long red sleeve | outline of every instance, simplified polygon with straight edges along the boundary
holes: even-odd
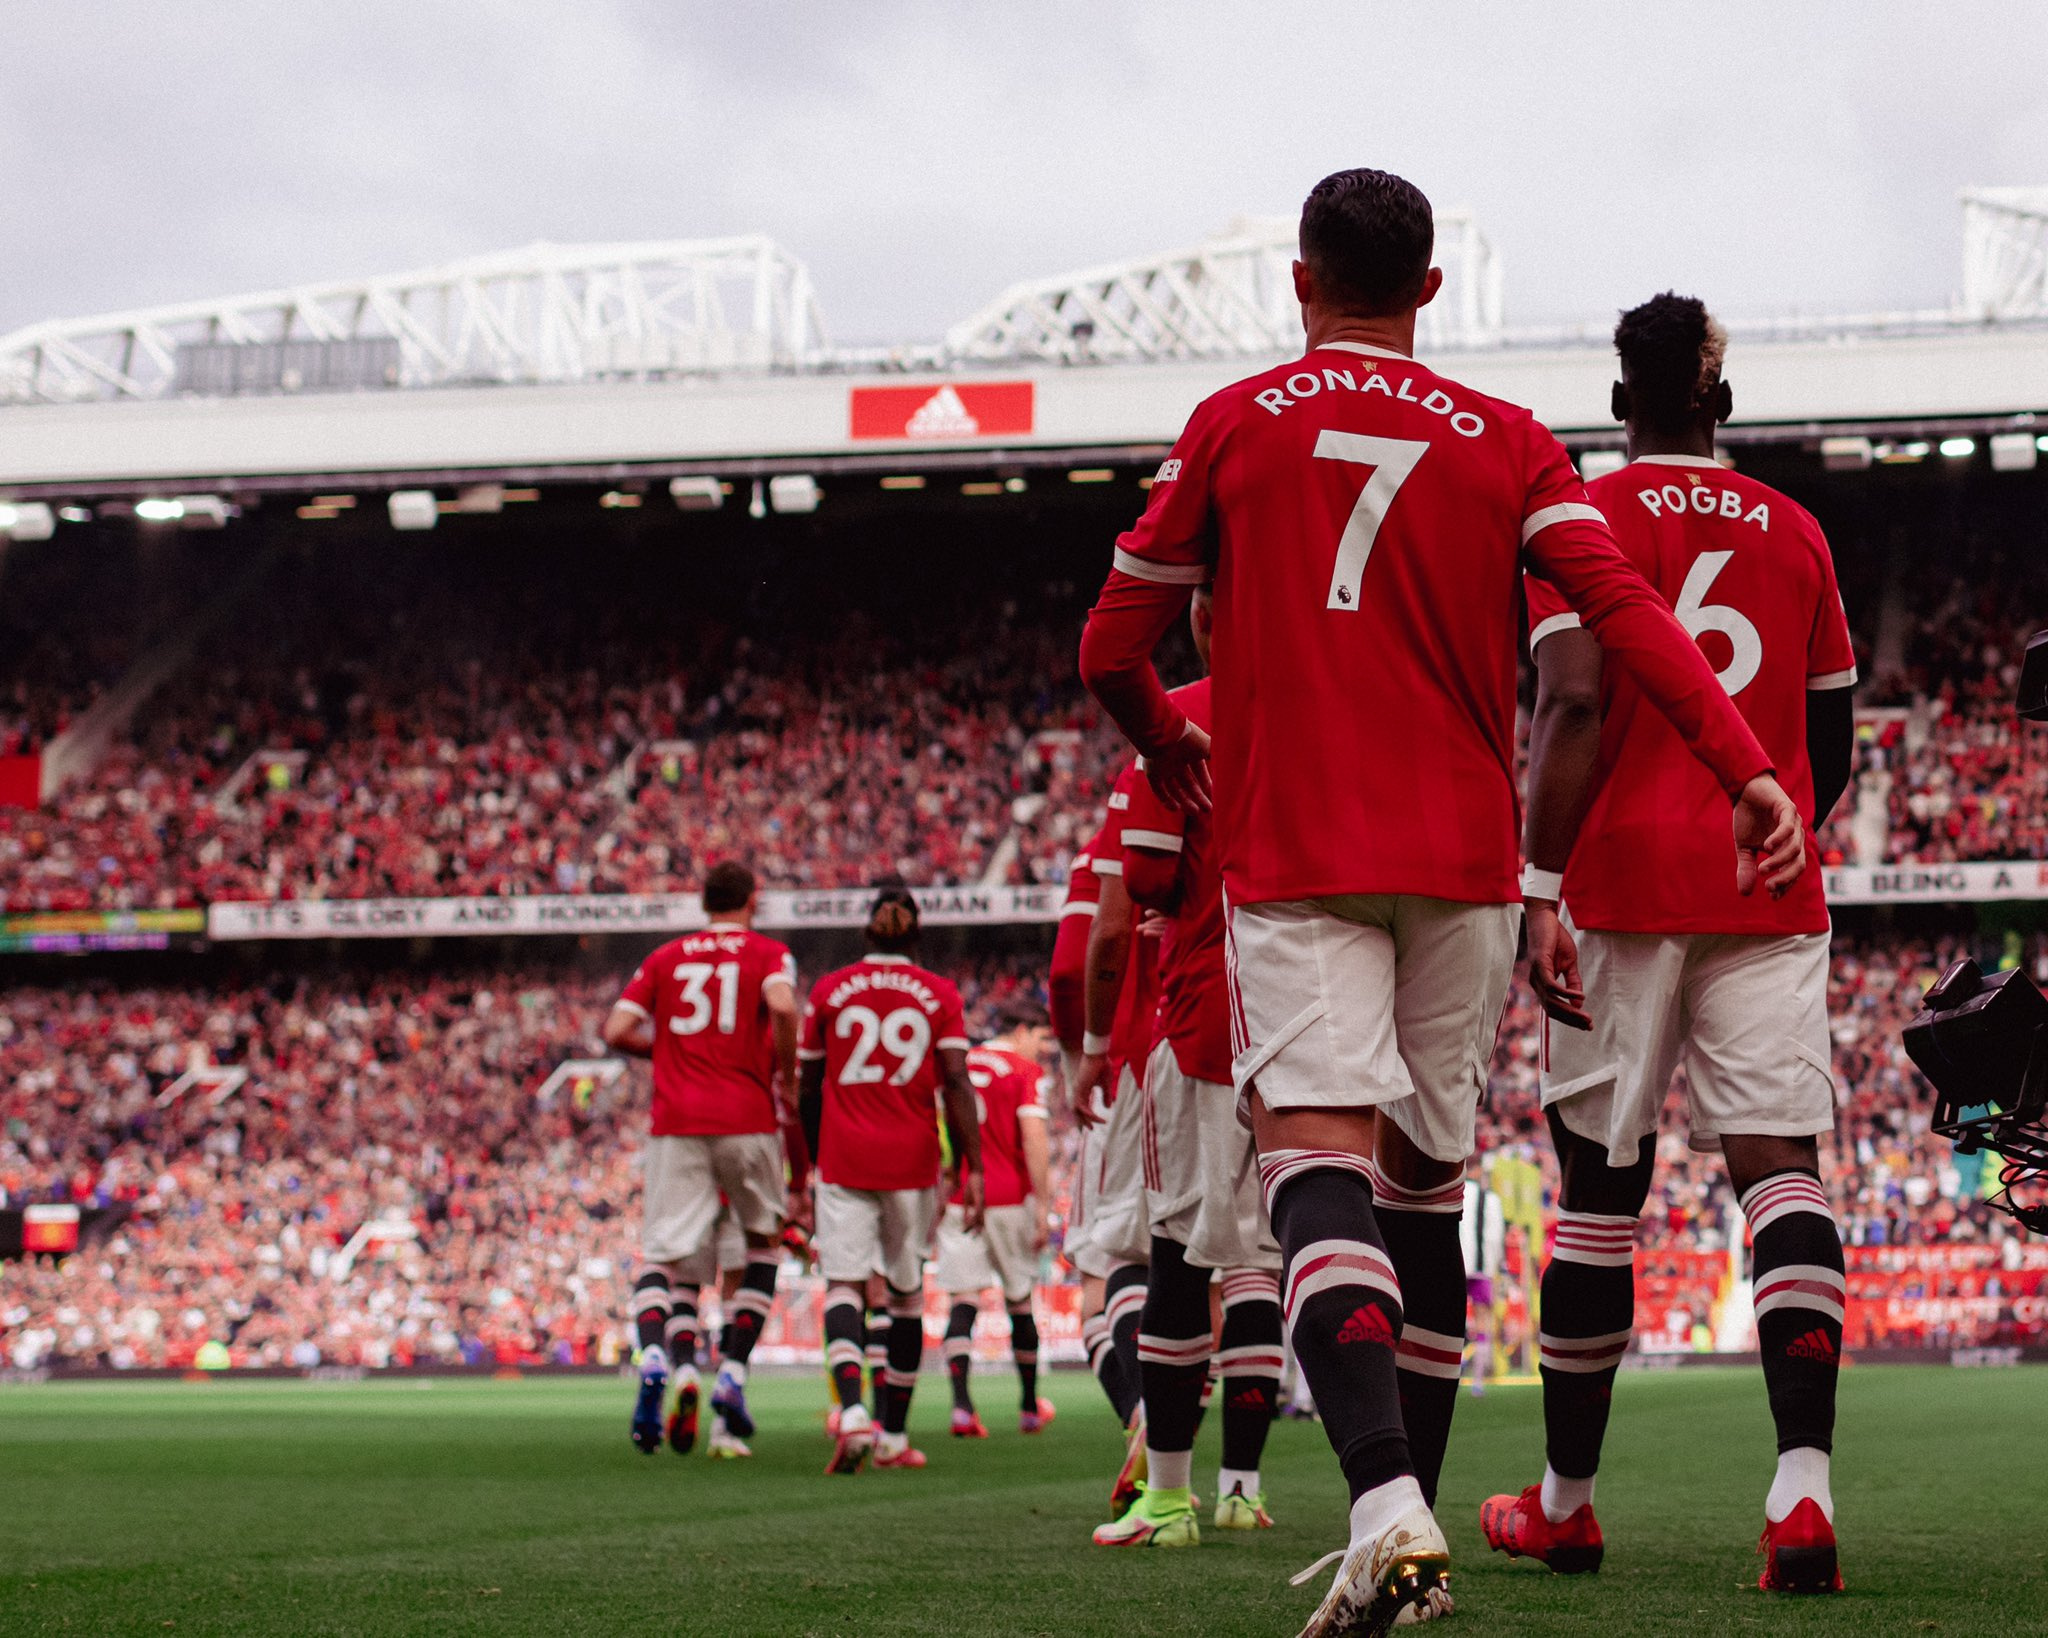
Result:
[[[1156,645],[1187,608],[1192,586],[1148,580],[1113,569],[1087,622],[1080,645],[1079,664],[1082,681],[1140,753],[1154,755],[1180,740],[1188,720],[1169,698],[1151,659]]]
[[[1526,544],[1530,561],[1561,593],[1595,636],[1603,652],[1621,664],[1733,799],[1753,777],[1773,771],[1771,761],[1696,645],[1651,586],[1619,550],[1597,511],[1589,505],[1561,505],[1532,517]]]

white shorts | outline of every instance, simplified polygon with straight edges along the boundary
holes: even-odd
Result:
[[[781,1138],[774,1133],[649,1137],[643,1155],[643,1260],[649,1264],[698,1261],[711,1245],[723,1195],[727,1210],[743,1232],[769,1237],[781,1232],[786,1186]]]
[[[722,1207],[708,1242],[695,1258],[684,1263],[682,1273],[683,1283],[702,1287],[715,1285],[723,1272],[744,1270],[749,1260],[745,1237],[729,1208]]]
[[[1148,1262],[1150,1249],[1142,1163],[1143,1092],[1128,1065],[1120,1073],[1117,1096],[1105,1119],[1084,1134],[1081,1171],[1075,1193],[1074,1225],[1066,1241],[1066,1256],[1085,1277],[1104,1278],[1119,1264]]]
[[[1283,1261],[1267,1215],[1252,1136],[1237,1117],[1237,1100],[1230,1086],[1185,1075],[1169,1042],[1160,1041],[1147,1068],[1144,1158],[1149,1231],[1180,1242],[1191,1265],[1217,1270],[1257,1269],[1279,1271]]]
[[[1024,1204],[987,1208],[983,1230],[971,1233],[965,1228],[963,1208],[949,1204],[940,1220],[935,1279],[940,1290],[949,1294],[969,1295],[1000,1286],[1006,1304],[1013,1307],[1029,1300],[1036,1283],[1039,1256],[1033,1248],[1032,1208]]]
[[[1685,1067],[1690,1147],[1718,1152],[1723,1134],[1811,1136],[1834,1129],[1835,1096],[1826,1008],[1830,937],[1826,932],[1788,936],[1691,934],[1667,935],[1575,931],[1592,1032],[1546,1025],[1541,1103],[1558,1109],[1568,1130],[1607,1147],[1610,1165],[1635,1164],[1642,1139],[1655,1133],[1676,1068]]]
[[[1234,1079],[1241,1102],[1255,1089],[1267,1108],[1382,1108],[1422,1151],[1442,1161],[1463,1162],[1475,1146],[1475,1120],[1515,959],[1521,913],[1519,904],[1469,904],[1408,895],[1348,895],[1314,900],[1228,907],[1230,975],[1239,1029]]]
[[[899,1293],[922,1290],[924,1256],[930,1243],[936,1204],[935,1188],[888,1191],[857,1190],[822,1182],[816,1184],[814,1241],[820,1272],[829,1282],[862,1285],[877,1272]]]

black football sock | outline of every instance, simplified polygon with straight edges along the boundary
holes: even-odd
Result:
[[[1123,1422],[1127,1426],[1142,1404],[1142,1380],[1138,1359],[1138,1339],[1147,1291],[1148,1269],[1143,1263],[1119,1264],[1107,1277],[1105,1315],[1110,1327],[1113,1353],[1117,1362],[1125,1398],[1117,1405]]]
[[[892,1288],[890,1298],[890,1323],[884,1379],[885,1383],[883,1427],[888,1434],[903,1434],[922,1358],[924,1339],[921,1292],[899,1293]]]
[[[1460,1234],[1464,1188],[1462,1176],[1433,1190],[1411,1190],[1391,1182],[1376,1167],[1372,1178],[1378,1226],[1401,1291],[1404,1319],[1396,1354],[1397,1380],[1414,1473],[1426,1499],[1433,1508],[1455,1407],[1466,1331],[1465,1269]]]
[[[779,1268],[779,1258],[756,1256],[748,1260],[742,1282],[727,1305],[727,1317],[721,1332],[720,1351],[724,1360],[744,1366],[761,1334],[772,1305]]]
[[[1028,1298],[1021,1309],[1013,1308],[1009,1311],[1013,1357],[1019,1377],[1021,1408],[1027,1412],[1035,1412],[1038,1404],[1037,1379],[1039,1336],[1033,1311]]]
[[[1788,1170],[1772,1174],[1752,1185],[1739,1200],[1752,1232],[1754,1308],[1764,1375],[1780,1453],[1803,1447],[1831,1453],[1845,1300],[1844,1256],[1838,1229],[1822,1185],[1812,1173]]]
[[[638,1347],[643,1350],[663,1344],[666,1324],[671,1308],[671,1294],[666,1273],[659,1269],[647,1269],[638,1276],[633,1293],[633,1303]]]
[[[891,1317],[885,1308],[870,1308],[867,1312],[864,1355],[869,1395],[877,1422],[881,1421],[886,1401],[886,1368]]]
[[[824,1323],[826,1361],[841,1408],[849,1408],[862,1404],[863,1392],[862,1299],[857,1287],[834,1283],[827,1290]]]
[[[1413,1473],[1400,1407],[1395,1350],[1404,1319],[1398,1283],[1377,1229],[1367,1160],[1338,1151],[1283,1149],[1262,1154],[1259,1165],[1273,1227],[1285,1258],[1283,1319],[1300,1368],[1308,1380],[1353,1500]]]
[[[1182,1488],[1199,1421],[1202,1394],[1213,1348],[1209,1302],[1210,1270],[1187,1264],[1184,1246],[1164,1236],[1152,1237],[1150,1273],[1138,1347],[1142,1395],[1146,1413],[1146,1443],[1153,1484],[1159,1488]]]
[[[1127,1422],[1136,1402],[1136,1392],[1128,1389],[1123,1379],[1121,1365],[1113,1346],[1107,1316],[1099,1312],[1084,1322],[1082,1336],[1089,1366],[1122,1424]]]
[[[671,1309],[664,1326],[663,1341],[673,1369],[678,1372],[695,1367],[698,1336],[698,1287],[671,1288]]]
[[[1268,1271],[1238,1270],[1225,1273],[1222,1283],[1223,1319],[1216,1363],[1221,1372],[1222,1414],[1222,1468],[1245,1472],[1257,1472],[1276,1411],[1283,1355],[1278,1276]]]
[[[1589,1481],[1597,1474],[1618,1367],[1630,1343],[1633,1321],[1633,1243],[1636,1217],[1564,1210],[1559,1213],[1552,1258],[1541,1280],[1539,1362],[1546,1433],[1546,1459],[1550,1472],[1565,1480]]]
[[[972,1414],[974,1409],[969,1382],[972,1363],[972,1334],[978,1311],[973,1303],[957,1302],[951,1307],[944,1345],[944,1355],[951,1387],[954,1410]]]

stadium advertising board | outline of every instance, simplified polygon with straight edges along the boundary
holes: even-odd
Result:
[[[2008,861],[1871,867],[1836,867],[1825,871],[1826,898],[1833,905],[1866,905],[1905,902],[1915,903],[1972,902],[2048,899],[2048,861]]]
[[[849,436],[854,441],[877,440],[936,441],[1031,435],[1035,425],[1035,390],[1032,381],[979,381],[961,380],[932,385],[852,387],[849,402]]]
[[[216,941],[573,934],[596,932],[681,932],[703,927],[706,919],[697,893],[666,895],[590,895],[215,903],[205,914],[206,932]],[[918,888],[917,895],[925,923],[934,927],[1056,922],[1063,889],[1056,887],[961,887]],[[873,894],[867,889],[822,892],[773,890],[761,893],[758,925],[767,930],[859,927],[865,923]]]
[[[34,953],[168,949],[174,941],[195,941],[207,933],[207,913],[197,908],[171,910],[120,912],[79,911],[0,914],[0,953]]]

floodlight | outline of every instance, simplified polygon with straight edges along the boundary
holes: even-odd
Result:
[[[439,511],[434,494],[429,490],[406,490],[391,493],[388,498],[388,512],[392,526],[399,531],[415,531],[430,530],[436,527]]]
[[[211,495],[186,495],[175,498],[173,504],[179,508],[178,520],[184,528],[216,529],[224,527],[229,515],[229,505],[222,497]]]
[[[815,477],[807,474],[785,474],[771,477],[768,486],[769,503],[774,511],[781,514],[804,514],[816,511],[820,503],[821,493]]]
[[[135,503],[133,515],[145,521],[155,523],[180,521],[184,515],[183,502],[175,498],[149,497]]]
[[[55,516],[50,506],[41,502],[0,503],[0,532],[15,541],[36,541],[50,538],[55,528]]]
[[[718,478],[707,476],[678,476],[669,481],[669,493],[678,509],[686,511],[713,510],[722,507],[724,499],[724,487]]]
[[[1989,440],[1991,464],[1994,471],[2022,471],[2034,469],[2038,463],[2039,449],[2035,436],[2025,432],[1994,434]]]
[[[1955,436],[1942,439],[1939,444],[1939,452],[1944,458],[1959,459],[1974,455],[1977,446],[1974,438],[1967,436]]]
[[[1824,437],[1820,446],[1824,467],[1828,470],[1866,470],[1873,462],[1873,445],[1869,438],[1860,436]]]

